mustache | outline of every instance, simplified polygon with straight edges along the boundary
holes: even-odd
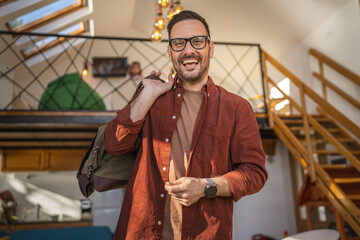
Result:
[[[203,60],[202,59],[201,55],[193,54],[186,54],[188,55],[184,55],[180,57],[178,61],[181,63],[182,61],[183,63],[183,60],[191,58],[191,59],[195,59],[201,61],[199,60]]]

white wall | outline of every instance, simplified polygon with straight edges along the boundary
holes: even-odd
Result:
[[[294,202],[292,190],[289,162],[289,155],[288,151],[281,141],[278,141],[276,147],[276,151],[274,156],[272,156],[272,160],[267,160],[266,168],[269,174],[269,178],[264,187],[260,192],[253,195],[247,196],[239,200],[234,207],[234,212],[233,239],[240,240],[251,240],[253,235],[260,234],[277,239],[281,239],[284,235],[285,229],[291,235],[297,232],[296,226]]]
[[[321,52],[360,76],[360,13],[358,0],[351,0],[325,21],[317,28],[297,45],[279,60],[284,65],[303,81],[315,90],[318,94],[322,96],[321,86],[318,80],[312,77],[312,71],[319,72],[317,60],[308,54],[309,49],[313,48]],[[360,88],[342,76],[325,66],[324,71],[327,79],[355,99],[360,102]],[[360,111],[348,103],[343,100],[331,91],[327,91],[328,97],[328,101],[332,104],[356,124],[360,125]],[[292,95],[298,98],[298,91],[293,89]]]

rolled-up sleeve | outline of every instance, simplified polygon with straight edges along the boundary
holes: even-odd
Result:
[[[249,103],[245,99],[238,106],[235,114],[236,124],[234,128],[232,138],[230,144],[230,159],[233,170],[223,176],[225,177],[229,184],[232,192],[234,201],[238,201],[241,197],[258,192],[264,185],[268,176],[265,166],[265,155],[262,146],[258,125],[252,109]]]
[[[117,116],[107,124],[104,135],[104,143],[106,151],[111,154],[116,155],[120,155],[125,153],[130,152],[135,149],[137,145],[137,141],[143,124],[145,119],[138,120],[140,121],[133,122],[130,117],[130,104],[125,107],[117,112]]]
[[[130,117],[131,104],[139,95],[142,90],[140,82],[132,98],[126,106],[121,110],[117,111],[117,116],[107,124],[104,134],[104,143],[106,151],[111,154],[115,155],[119,155],[127,153],[132,151],[137,148],[140,142],[140,135],[142,127],[144,123],[145,119],[141,119],[135,122],[134,123]]]

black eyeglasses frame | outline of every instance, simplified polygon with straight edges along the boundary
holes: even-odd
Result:
[[[177,38],[169,39],[169,45],[172,50],[176,52],[180,52],[184,50],[185,49],[188,42],[190,42],[190,44],[194,49],[199,50],[200,50],[206,47],[207,44],[206,43],[209,42],[210,42],[210,37],[205,35],[196,35],[198,36],[194,36],[190,38]],[[196,38],[199,37],[203,37],[205,38],[205,44],[204,47],[200,48],[198,48],[194,47],[192,43],[192,39]],[[185,40],[185,44],[183,49],[179,50],[177,50],[173,49],[173,47],[171,43],[174,40],[179,40],[177,39]]]

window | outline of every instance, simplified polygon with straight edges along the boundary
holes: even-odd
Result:
[[[11,31],[29,31],[34,29],[42,25],[46,24],[72,12],[84,7],[85,5],[85,0],[62,0],[60,1],[56,1],[49,4],[43,7],[37,9],[33,11],[18,17],[17,18],[6,23],[7,28]]]
[[[36,55],[40,53],[40,51],[45,51],[59,44],[64,41],[65,41],[65,37],[58,37],[60,38],[50,36],[50,37],[43,38],[42,40],[37,41],[33,44],[21,50],[21,52],[25,59],[29,58]],[[75,35],[83,33],[88,29],[86,22],[81,22],[79,23],[74,25],[58,33],[58,34],[69,35]]]
[[[0,7],[7,4],[12,2],[16,0],[0,0]]]
[[[279,110],[283,109],[290,103],[288,99],[285,99],[285,97],[277,88],[273,87],[270,89],[270,93],[269,97],[274,100],[275,100],[274,103],[273,102],[276,111],[281,111]],[[280,81],[277,85],[288,97],[290,94],[290,79],[288,78],[284,78],[284,79]]]

